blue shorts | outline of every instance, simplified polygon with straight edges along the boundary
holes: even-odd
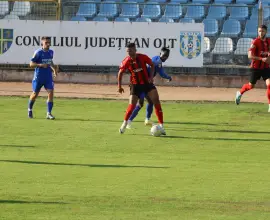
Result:
[[[44,86],[45,89],[48,90],[53,90],[54,88],[54,84],[53,80],[49,79],[50,80],[44,80],[34,79],[32,82],[32,86],[33,92],[37,93],[40,92],[41,88]]]

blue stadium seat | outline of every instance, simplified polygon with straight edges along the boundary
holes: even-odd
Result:
[[[107,1],[111,2],[115,2],[120,3],[125,1],[123,0],[103,0],[103,2],[109,2]]]
[[[13,7],[13,9],[11,13],[13,15],[21,16],[25,16],[30,13],[31,13],[31,6],[30,2],[26,1],[15,1]]]
[[[174,23],[174,20],[171,18],[165,17],[161,17],[163,18],[160,18],[159,22],[173,23]]]
[[[162,3],[166,3],[168,1],[166,0],[150,0],[147,2],[153,2]]]
[[[161,15],[161,9],[159,4],[155,3],[150,3],[152,4],[146,4],[143,10],[143,12],[142,17],[146,17],[152,19],[158,19]]]
[[[224,21],[223,28],[221,34],[222,37],[238,37],[241,31],[241,25],[239,21],[237,20],[231,19]]]
[[[240,38],[237,43],[237,49],[236,49],[234,54],[239,55],[247,55],[248,51],[250,47],[251,43],[254,40],[251,38]]]
[[[247,20],[247,21],[243,35],[243,37],[249,38],[253,38],[257,37],[258,33],[257,34],[258,25],[258,21],[256,20]]]
[[[193,19],[198,20],[202,19],[205,15],[205,11],[204,6],[198,5],[194,5],[192,6],[188,6],[187,8],[187,12],[185,18],[191,18]]]
[[[73,16],[71,19],[71,21],[86,21],[87,19],[85,17],[79,16]]]
[[[114,20],[117,22],[130,22],[130,19],[126,17],[118,17]]]
[[[101,3],[100,6],[100,11],[98,15],[98,16],[102,17],[113,18],[117,16],[118,15],[118,11],[117,4],[113,2],[107,1],[109,2],[103,3]]]
[[[122,4],[121,9],[122,7],[122,11],[120,15],[121,17],[134,18],[138,17],[140,14],[140,12],[139,5],[133,2],[125,4]]]
[[[150,18],[142,17],[138,18],[137,17],[136,22],[152,22]]]
[[[195,23],[195,20],[191,18],[182,18],[182,20],[181,18],[179,22],[182,23]]]
[[[229,19],[235,19],[241,21],[245,20],[247,19],[249,14],[247,5],[243,4],[238,4],[237,6],[233,7],[231,7],[231,10]]]
[[[7,1],[1,1],[0,4],[0,15],[4,15],[8,13],[9,11],[9,2]]]
[[[146,1],[144,0],[128,0],[128,2],[133,2],[140,3],[144,3]]]
[[[258,19],[258,5],[257,5],[253,8],[252,12],[252,16],[251,14],[250,20]],[[269,20],[270,15],[270,11],[269,7],[264,7],[263,10],[263,14],[264,20]]]
[[[95,21],[107,21],[109,20],[105,17],[96,17],[92,20]]]
[[[215,4],[228,4],[232,3],[232,0],[214,0],[215,2]]]
[[[223,5],[212,5],[209,7],[208,16],[207,14],[207,19],[212,19],[221,20],[225,19],[227,13],[226,11],[226,7]]]
[[[212,53],[215,54],[219,54],[223,55],[232,53],[233,51],[233,42],[231,38],[224,37],[226,38],[221,37],[217,39],[213,50]]]
[[[204,26],[204,30],[205,36],[210,36],[208,37],[215,36],[218,34],[218,23],[216,19],[205,19],[203,20]]]
[[[164,13],[164,17],[170,18],[173,19],[180,19],[178,18],[182,17],[182,6],[180,4],[170,3],[168,5],[167,3]]]
[[[236,0],[236,4],[254,4],[256,0],[255,1],[253,0]]]
[[[189,1],[187,0],[171,0],[171,3],[181,3],[179,4],[183,3],[187,3]]]
[[[79,7],[78,12],[77,11],[76,16],[83,17],[91,18],[95,16],[97,12],[97,8],[95,3],[81,3]]]
[[[197,4],[206,4],[210,3],[211,0],[192,0],[192,3]]]

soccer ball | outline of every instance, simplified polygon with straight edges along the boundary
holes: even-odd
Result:
[[[160,125],[153,125],[151,128],[150,132],[151,134],[152,135],[156,137],[157,137],[161,136],[162,132],[162,129]]]

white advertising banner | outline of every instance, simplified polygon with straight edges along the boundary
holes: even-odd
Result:
[[[121,62],[126,56],[126,50],[125,45],[129,42],[136,42],[138,53],[143,53],[151,57],[159,55],[160,49],[165,46],[171,49],[170,57],[166,62],[166,66],[177,67],[203,67],[204,27],[202,23],[152,23],[136,22],[132,23],[126,22],[85,22],[63,21],[42,21],[8,20],[1,19],[0,22],[0,63],[19,64],[28,64],[36,49],[40,48],[40,38],[43,36],[50,36],[52,42],[51,49],[55,51],[54,63],[61,65],[89,65],[112,66],[119,66]]]

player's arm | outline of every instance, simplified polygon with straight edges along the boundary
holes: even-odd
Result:
[[[52,70],[55,78],[57,75],[58,71],[57,70],[57,66],[55,65],[53,61],[52,61],[50,65],[50,67]]]
[[[173,79],[168,75],[166,74],[163,67],[162,66],[158,68],[158,72],[161,77],[165,79],[168,79],[170,81]]]
[[[153,82],[153,78],[155,69],[155,66],[153,62],[152,63],[152,59],[145,55],[144,56],[145,61],[150,67],[149,78],[149,82],[152,83]]]
[[[123,61],[122,62],[119,69],[118,76],[118,92],[120,93],[124,93],[124,89],[122,87],[122,78],[124,74],[125,70],[126,72],[127,67],[127,63],[125,60]]]
[[[30,67],[35,68],[37,67],[42,68],[47,68],[48,66],[48,64],[45,64],[37,63],[39,58],[39,53],[40,52],[36,51],[33,56],[30,62]]]
[[[122,87],[122,78],[125,71],[124,70],[120,68],[119,72],[118,73],[118,91],[119,93],[123,93],[124,91],[124,89]]]
[[[257,43],[256,42],[258,41],[253,41],[250,48],[249,49],[248,54],[248,58],[252,60],[259,60],[265,62],[266,60],[266,58],[259,57],[254,55],[256,51],[257,47]]]

